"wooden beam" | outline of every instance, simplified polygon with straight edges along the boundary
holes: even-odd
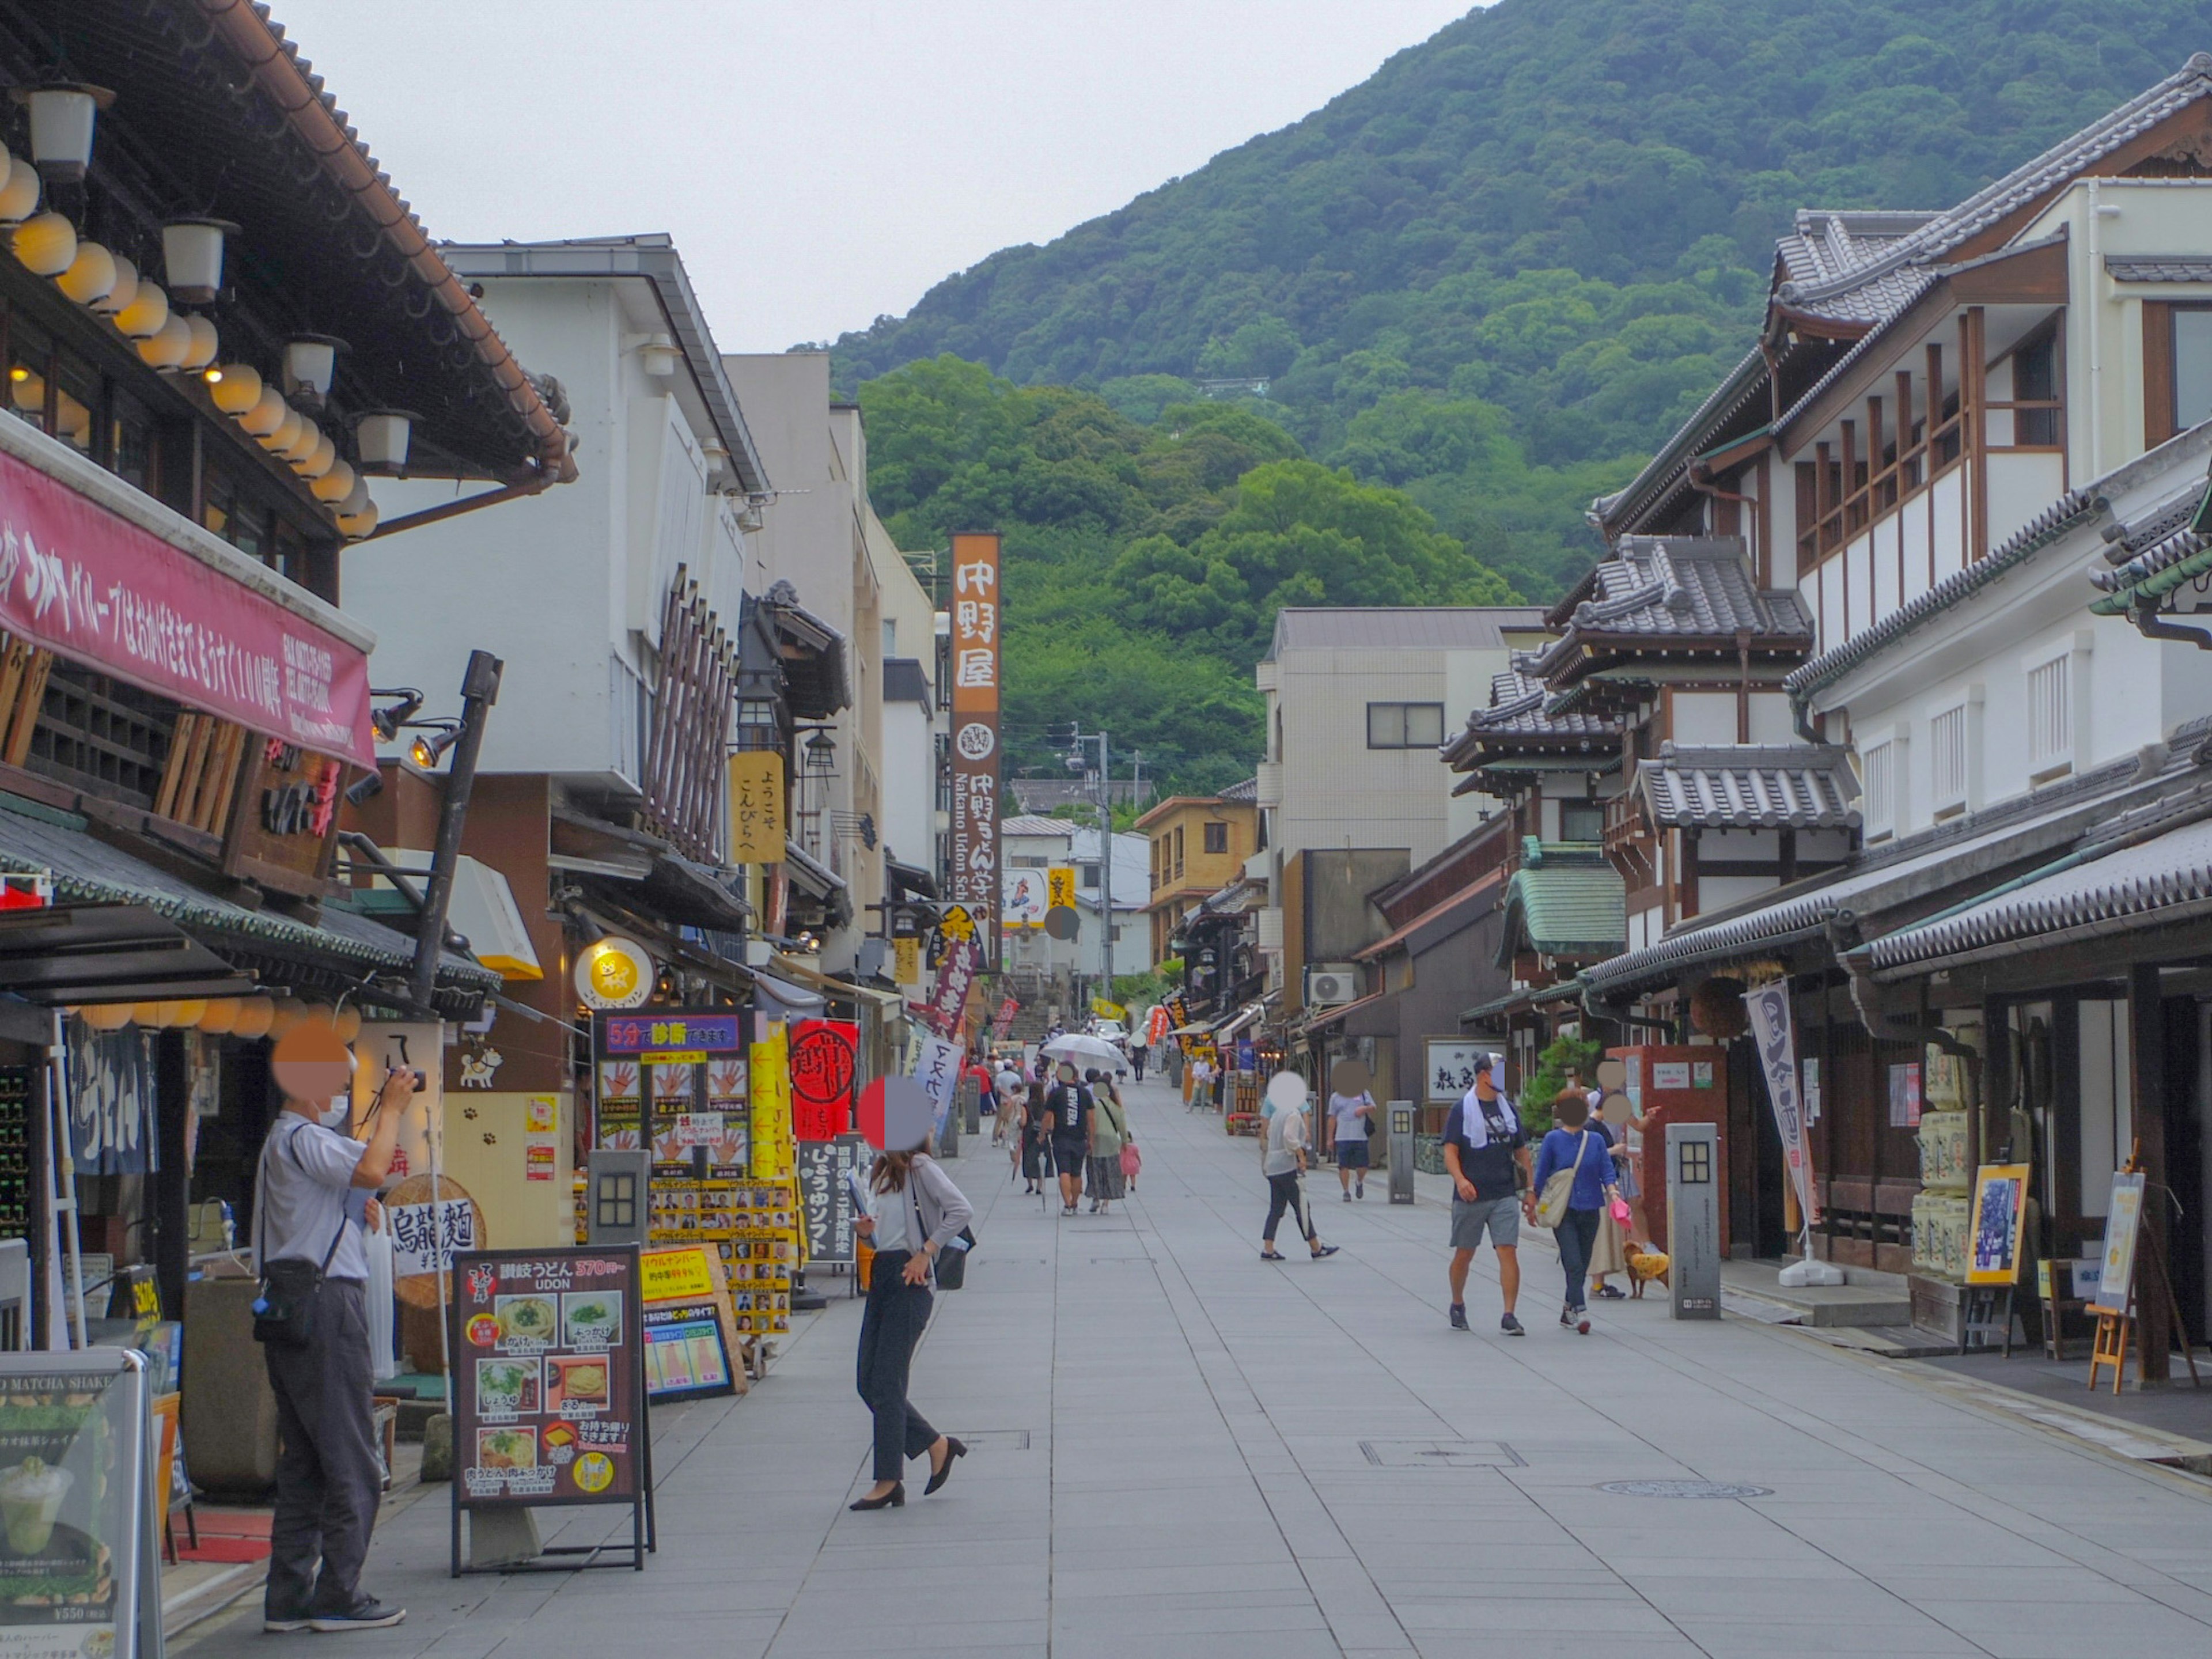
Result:
[[[1960,319],[1961,425],[1968,468],[1970,534],[1966,562],[1979,562],[1989,551],[1989,490],[1987,473],[1985,313],[1981,306],[1970,307]]]
[[[2137,1263],[2135,1286],[2139,1376],[2147,1386],[2170,1379],[2169,1352],[2174,1335],[2167,1298],[2171,1258],[2165,1196],[2168,1182],[2165,1127],[2166,1087],[2165,1001],[2157,966],[2137,963],[2130,970],[2128,1002],[2134,1087],[2131,1118],[2137,1154],[2147,1181],[2140,1225],[2150,1261]]]

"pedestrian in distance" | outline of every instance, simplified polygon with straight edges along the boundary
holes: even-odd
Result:
[[[1010,1130],[1020,1115],[1020,1104],[1027,1091],[1027,1085],[1021,1072],[1013,1061],[1003,1059],[994,1079],[994,1089],[998,1103],[993,1127],[993,1145],[1001,1145],[1008,1141]]]
[[[1565,1293],[1559,1323],[1586,1335],[1590,1330],[1585,1291],[1592,1251],[1601,1213],[1615,1191],[1610,1158],[1600,1137],[1587,1128],[1588,1102],[1582,1090],[1565,1089],[1557,1096],[1553,1107],[1555,1125],[1538,1148],[1532,1189],[1524,1200],[1523,1214],[1531,1224],[1553,1227],[1565,1280]]]
[[[878,1153],[870,1173],[868,1215],[855,1221],[855,1230],[875,1247],[860,1337],[856,1370],[857,1390],[873,1414],[873,1486],[849,1508],[863,1511],[904,1505],[903,1462],[927,1454],[932,1468],[925,1496],[940,1489],[967,1449],[959,1439],[938,1433],[908,1402],[908,1389],[912,1356],[931,1315],[935,1262],[973,1219],[969,1201],[926,1149]]]
[[[1626,1292],[1607,1282],[1609,1275],[1628,1272],[1622,1227],[1607,1206],[1601,1211],[1597,1233],[1592,1247],[1589,1265],[1590,1293],[1601,1299],[1625,1300]],[[1583,1091],[1589,1109],[1587,1127],[1602,1139],[1616,1185],[1619,1182],[1619,1149],[1616,1134],[1605,1118],[1603,1090],[1591,1089]],[[1570,1073],[1570,1083],[1578,1080]]]
[[[1075,1066],[1064,1061],[1058,1067],[1058,1082],[1045,1101],[1052,1160],[1058,1173],[1064,1217],[1076,1214],[1089,1148],[1095,1097],[1089,1087],[1079,1082]]]
[[[1453,1329],[1468,1329],[1465,1304],[1465,1287],[1470,1265],[1486,1232],[1498,1260],[1503,1307],[1500,1331],[1515,1337],[1526,1334],[1516,1314],[1521,1274],[1516,1256],[1520,1212],[1519,1190],[1529,1175],[1530,1161],[1526,1133],[1510,1101],[1496,1087],[1492,1058],[1485,1054],[1477,1061],[1474,1085],[1449,1114],[1443,1129],[1443,1159],[1454,1184],[1450,1237],[1453,1251],[1448,1273],[1450,1292],[1449,1322]]]
[[[1117,1089],[1109,1079],[1100,1079],[1094,1085],[1095,1103],[1090,1126],[1091,1137],[1085,1167],[1091,1213],[1106,1213],[1111,1202],[1124,1196],[1127,1185],[1121,1150],[1134,1140],[1128,1132],[1126,1110]]]
[[[1202,1054],[1191,1060],[1188,1069],[1189,1093],[1187,1102],[1187,1110],[1210,1109],[1210,1086],[1213,1066]]]
[[[1289,1214],[1316,1261],[1337,1253],[1340,1246],[1321,1243],[1301,1187],[1310,1145],[1304,1084],[1294,1073],[1279,1073],[1268,1085],[1262,1137],[1262,1171],[1269,1187],[1270,1204],[1263,1230],[1261,1259],[1275,1262],[1287,1259],[1275,1249],[1276,1236],[1281,1218]]]
[[[1053,1174],[1052,1125],[1048,1106],[1049,1094],[1042,1075],[1025,1092],[1019,1135],[1021,1170],[1026,1180],[1025,1195],[1042,1195],[1044,1180]],[[1040,1058],[1039,1069],[1042,1074],[1045,1063]]]
[[[410,1071],[386,1072],[361,1140],[348,1134],[352,1055],[327,1020],[306,1020],[292,1027],[275,1044],[270,1069],[284,1103],[261,1149],[258,1168],[257,1249],[263,1284],[253,1311],[276,1410],[279,1444],[264,1615],[264,1631],[331,1632],[397,1626],[406,1615],[361,1589],[359,1578],[382,1497],[383,1475],[374,1425],[365,1226],[381,1222],[373,1194],[388,1176],[416,1078]]]
[[[1142,1084],[1149,1055],[1149,1047],[1141,1036],[1129,1046],[1129,1057],[1134,1081]]]
[[[1370,1162],[1369,1144],[1375,1104],[1370,1093],[1363,1088],[1354,1093],[1332,1092],[1328,1104],[1334,1131],[1334,1145],[1343,1201],[1351,1202],[1356,1197],[1364,1200],[1364,1180]]]

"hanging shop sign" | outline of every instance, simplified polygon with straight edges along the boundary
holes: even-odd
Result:
[[[914,936],[894,939],[895,982],[902,986],[918,984],[921,977],[921,941]]]
[[[1048,908],[1072,908],[1075,905],[1077,892],[1076,871],[1071,866],[1054,866],[1046,871]]]
[[[368,770],[377,766],[370,712],[367,652],[279,605],[222,570],[97,505],[87,497],[14,457],[0,453],[0,628],[149,691],[227,718],[264,735],[338,755]]]
[[[1019,1011],[1019,1003],[1010,996],[1003,999],[994,1023],[992,1036],[994,1042],[1005,1041]]]
[[[459,1514],[461,1510],[625,1504],[634,1509],[633,1561],[641,1568],[651,1519],[651,1447],[647,1425],[639,1254],[634,1248],[484,1251],[457,1256],[449,1337],[453,1364],[450,1381],[454,1440],[453,1571],[461,1573]]]
[[[126,1659],[161,1653],[160,1568],[149,1468],[149,1381],[143,1354],[114,1348],[74,1352],[0,1354],[0,1654],[33,1659]]]
[[[790,1032],[790,1067],[794,1134],[801,1141],[830,1139],[849,1130],[857,1072],[859,1028],[855,1023],[812,1018],[795,1023]]]
[[[725,1181],[745,1176],[750,1167],[750,1076],[744,1016],[733,1010],[655,1010],[647,1013],[605,1013],[594,1017],[597,1145],[613,1151],[649,1147],[655,1179],[702,1176]]]
[[[579,952],[573,976],[576,994],[587,1008],[594,1010],[630,1009],[643,1006],[653,994],[658,970],[649,953],[634,940],[608,934]]]
[[[1035,869],[1010,869],[1004,872],[1000,917],[1003,927],[1032,931],[1043,927],[1048,903],[1045,884]]]
[[[785,760],[779,750],[743,750],[728,757],[729,789],[730,861],[733,865],[781,863],[786,853]]]
[[[956,1097],[962,1070],[963,1051],[959,1043],[942,1037],[925,1035],[918,1037],[911,1075],[922,1085],[933,1101],[935,1133],[941,1135],[948,1115]]]
[[[1476,1063],[1487,1050],[1484,1044],[1449,1039],[1426,1039],[1425,1100],[1431,1103],[1458,1103],[1474,1085]]]
[[[341,760],[277,739],[264,738],[252,744],[245,762],[248,775],[240,808],[230,816],[222,862],[224,872],[299,893],[318,890],[334,855],[344,766]]]
[[[798,1170],[806,1238],[806,1260],[811,1263],[849,1263],[854,1261],[854,1212],[852,1177],[866,1167],[870,1157],[864,1135],[854,1132],[827,1139],[799,1139],[798,1149]]]
[[[961,534],[952,536],[950,657],[951,687],[951,801],[947,897],[986,919],[996,913],[1000,897],[999,811],[1002,628],[1000,538],[997,534]],[[987,962],[995,950],[994,939],[981,940]]]
[[[1788,981],[1780,981],[1745,994],[1751,1032],[1758,1049],[1788,1172],[1808,1229],[1821,1220],[1812,1176],[1809,1146],[1801,1099]],[[1914,1079],[1916,1121],[1917,1070]],[[1655,1073],[1667,1070],[1664,1062],[1655,1068]]]
[[[983,958],[980,941],[972,938],[948,942],[938,968],[938,974],[924,1017],[930,1028],[941,1036],[957,1036],[963,1023],[966,1004]]]

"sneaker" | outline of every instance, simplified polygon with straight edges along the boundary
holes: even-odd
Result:
[[[1588,1336],[1591,1330],[1591,1322],[1585,1310],[1577,1310],[1575,1328],[1578,1334]]]
[[[1346,1188],[1342,1191],[1341,1195],[1343,1201],[1349,1202],[1352,1200],[1352,1194],[1350,1189]]]
[[[405,1608],[388,1608],[371,1596],[363,1595],[349,1608],[341,1613],[315,1615],[309,1621],[310,1627],[317,1632],[333,1633],[353,1630],[381,1628],[397,1626],[406,1617]]]
[[[1464,1304],[1455,1303],[1449,1305],[1448,1314],[1450,1328],[1455,1330],[1468,1330],[1469,1327]]]
[[[264,1611],[264,1631],[270,1633],[295,1633],[311,1629],[311,1620],[305,1614],[289,1615]]]
[[[1619,1288],[1610,1284],[1606,1284],[1598,1287],[1595,1294],[1601,1299],[1616,1300],[1625,1299],[1625,1293]]]
[[[1559,1317],[1559,1323],[1563,1328],[1571,1328],[1575,1322],[1575,1312],[1572,1309],[1563,1306]]]
[[[1320,1245],[1312,1251],[1313,1259],[1322,1259],[1338,1253],[1341,1247],[1333,1244]]]
[[[1526,1334],[1524,1328],[1513,1312],[1508,1311],[1503,1315],[1500,1322],[1501,1333],[1516,1337]]]
[[[1364,1177],[1356,1182],[1356,1196],[1364,1200]]]

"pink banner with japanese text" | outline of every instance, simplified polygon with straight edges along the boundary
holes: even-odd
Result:
[[[0,628],[137,686],[290,743],[374,769],[368,654],[14,457],[0,453]]]

